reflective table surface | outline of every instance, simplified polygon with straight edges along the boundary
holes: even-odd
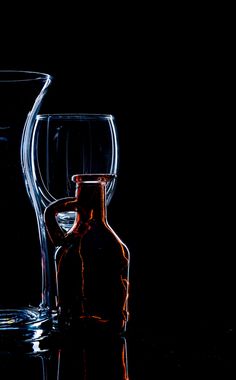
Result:
[[[160,325],[148,324],[144,326],[137,326],[131,322],[124,336],[111,335],[98,332],[74,332],[63,334],[53,333],[39,341],[24,342],[15,341],[14,345],[10,345],[1,339],[0,368],[1,380],[5,380],[18,378],[28,380],[71,380],[75,379],[82,380],[127,380],[166,379],[179,374],[189,376],[207,374],[217,374],[221,373],[225,375],[236,372],[236,331],[235,324],[231,321],[222,321],[215,324],[208,321],[199,321],[198,328],[193,329],[191,325],[187,323],[168,325],[167,321]]]

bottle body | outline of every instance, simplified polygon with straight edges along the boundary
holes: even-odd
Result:
[[[128,295],[128,282],[129,272],[128,268],[129,254],[126,247],[116,236],[110,229],[102,224],[98,225],[94,224],[83,236],[70,237],[66,243],[56,251],[55,261],[57,277],[58,295],[57,303],[60,323],[66,326],[71,326],[80,322],[94,324],[106,325],[116,329],[124,330],[128,317],[127,299]]]

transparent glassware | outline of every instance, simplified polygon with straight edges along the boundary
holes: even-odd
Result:
[[[105,114],[38,114],[33,123],[33,128],[29,133],[25,133],[23,139],[23,163],[25,170],[25,175],[28,186],[28,193],[33,203],[38,223],[38,229],[41,248],[48,258],[47,264],[49,269],[51,285],[49,297],[56,313],[57,292],[55,278],[55,268],[54,264],[55,248],[48,237],[44,221],[44,212],[47,206],[58,199],[75,196],[75,188],[71,179],[74,174],[102,174],[112,175],[111,180],[106,183],[106,206],[111,200],[115,189],[118,166],[118,145],[117,134],[114,116]],[[76,216],[76,211],[62,212],[57,215],[58,222],[63,231],[67,231],[73,226]]]
[[[25,141],[28,145],[28,153],[33,155],[28,157],[27,169],[34,182],[36,188],[37,194],[42,204],[46,205],[50,202],[62,197],[74,195],[74,189],[71,183],[71,178],[75,173],[86,174],[106,173],[115,175],[113,179],[107,184],[106,198],[107,206],[110,202],[114,192],[118,167],[119,150],[115,119],[113,115],[105,114],[39,114],[36,118],[32,137],[26,138]],[[33,156],[33,162],[30,160]]]
[[[51,203],[45,210],[45,223],[50,237],[56,248],[55,258],[57,294],[58,326],[63,329],[83,327],[93,327],[98,325],[107,330],[119,332],[125,332],[128,319],[129,269],[130,254],[127,247],[108,224],[106,208],[106,184],[113,179],[111,175],[90,175],[74,175],[72,179],[76,184],[75,197],[67,197]],[[57,215],[62,212],[72,212],[77,214],[72,228],[66,232],[59,225]]]
[[[40,249],[37,230],[37,225],[33,209],[27,194],[25,179],[22,170],[21,162],[22,154],[21,148],[22,136],[26,134],[30,135],[32,130],[33,122],[38,112],[45,94],[52,79],[49,74],[36,72],[12,70],[0,70],[0,171],[1,175],[0,198],[0,240],[1,244],[0,263],[0,338],[5,334],[17,332],[19,337],[20,333],[26,337],[34,334],[39,335],[50,319],[50,307],[47,295],[49,291],[45,271],[45,264],[47,260],[44,253]]]

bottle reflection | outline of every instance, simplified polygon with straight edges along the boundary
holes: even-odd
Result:
[[[86,338],[73,343],[72,345],[70,340],[58,351],[58,363],[57,380],[68,380],[72,379],[85,380],[128,380],[127,342],[124,337],[115,337],[99,336],[101,337]]]

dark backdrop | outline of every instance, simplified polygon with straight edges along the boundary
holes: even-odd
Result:
[[[22,69],[47,72],[54,76],[54,81],[44,100],[41,112],[88,112],[111,113],[116,117],[120,148],[120,164],[117,188],[108,210],[108,216],[110,223],[131,250],[130,328],[140,339],[140,344],[149,354],[160,348],[158,341],[176,344],[177,337],[189,347],[200,332],[213,327],[220,331],[234,326],[235,278],[233,260],[233,155],[229,113],[230,103],[222,94],[223,88],[214,44],[207,33],[203,35],[198,23],[191,18],[183,24],[175,18],[174,9],[171,14],[158,11],[155,15],[139,10],[139,14],[117,9],[108,15],[72,14],[67,12],[54,20],[52,15],[44,16],[45,23],[31,20],[27,31],[9,40],[4,44],[8,52],[1,56],[1,68]]]

